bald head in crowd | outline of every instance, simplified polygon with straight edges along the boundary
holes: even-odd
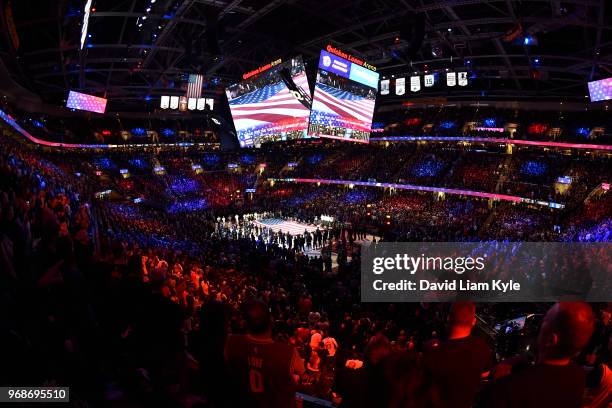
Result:
[[[568,360],[573,357],[585,347],[593,333],[595,324],[595,319],[591,306],[583,302],[560,302],[551,307],[545,316],[538,336],[539,356],[540,362],[555,360]]]
[[[449,338],[459,338],[469,336],[476,322],[476,305],[472,302],[462,301],[460,302],[456,302],[451,305],[448,318],[449,330]]]
[[[271,314],[269,308],[264,302],[258,300],[254,300],[245,304],[244,309],[244,316],[250,333],[256,335],[262,335],[268,333],[271,329]]]

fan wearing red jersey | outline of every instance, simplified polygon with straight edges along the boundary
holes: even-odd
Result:
[[[253,301],[246,304],[244,310],[248,331],[247,335],[230,335],[226,343],[225,356],[227,366],[230,376],[236,387],[241,406],[252,408],[282,408],[295,406],[295,397],[296,385],[300,375],[304,373],[304,364],[293,345],[273,341],[272,336],[272,328],[270,311],[264,303],[259,301]]]

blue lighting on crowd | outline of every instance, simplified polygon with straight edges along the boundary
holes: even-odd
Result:
[[[32,124],[37,127],[42,128],[44,127],[43,123],[40,122],[40,121],[33,119],[31,119]]]
[[[588,136],[590,132],[591,131],[587,128],[585,127],[581,127],[577,129],[577,135],[582,136]]]
[[[168,212],[172,214],[172,213],[176,213],[191,212],[208,208],[208,204],[206,200],[202,198],[198,199],[184,200],[173,203],[168,207]]]
[[[111,160],[107,157],[97,157],[92,160],[92,161],[95,167],[107,170],[112,169],[115,167],[115,166]]]
[[[127,218],[137,219],[142,217],[142,215],[137,207],[131,205],[120,203],[109,203],[108,206],[116,212],[120,213],[123,216]]]
[[[146,135],[146,131],[144,128],[140,128],[141,127],[137,128],[133,128],[131,131],[132,134],[136,136],[142,136]]]
[[[198,182],[190,178],[182,177],[173,177],[170,183],[169,189],[169,193],[180,194],[185,194],[197,192],[199,189]]]
[[[129,164],[134,167],[140,169],[145,169],[147,166],[147,164],[145,160],[141,158],[134,158],[128,160]]]
[[[496,127],[496,119],[494,118],[486,118],[484,121],[485,128],[486,127]]]
[[[412,175],[416,177],[433,177],[437,176],[444,166],[442,162],[435,160],[425,160],[415,166],[412,170]]]
[[[306,159],[306,162],[310,165],[315,165],[322,161],[324,157],[322,154],[315,154],[310,156],[309,155]]]
[[[219,164],[220,160],[220,159],[219,155],[211,153],[209,153],[203,155],[203,161],[206,165],[213,166]]]
[[[241,156],[240,157],[240,161],[242,164],[249,165],[255,164],[256,160],[256,157],[253,155],[245,154]]]
[[[455,122],[451,121],[445,121],[440,124],[440,128],[445,129],[450,129],[455,127],[456,126]]]
[[[352,190],[345,195],[344,200],[347,204],[358,204],[367,201],[371,200],[374,196],[373,192],[368,190]]]
[[[612,218],[604,218],[596,224],[582,229],[578,231],[575,236],[572,240],[580,242],[612,242]]]
[[[162,131],[162,135],[167,136],[165,137],[170,137],[175,135],[175,131],[172,129],[168,128],[164,128]]]
[[[547,166],[545,163],[536,161],[526,161],[522,166],[520,170],[522,174],[533,176],[540,176],[544,174],[547,170]]]

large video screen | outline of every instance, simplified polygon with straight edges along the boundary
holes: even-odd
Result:
[[[345,58],[335,55],[342,52],[328,46],[328,51],[321,51],[310,118],[308,134],[312,136],[339,139],[367,143],[369,139],[378,86],[379,74],[373,70],[368,68],[369,64],[349,55]]]
[[[68,97],[66,106],[69,108],[82,110],[94,112],[99,113],[104,113],[106,108],[107,99],[73,91],[70,91]]]
[[[238,139],[241,147],[259,147],[263,143],[276,141],[298,139],[307,137],[308,122],[310,112],[311,96],[303,62],[301,57],[297,57],[285,62],[276,61],[244,75],[245,80],[226,89],[226,93]]]
[[[612,77],[606,79],[590,82],[589,81],[588,85],[590,96],[590,100],[593,102],[607,100],[612,100]]]

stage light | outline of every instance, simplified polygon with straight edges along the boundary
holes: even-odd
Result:
[[[538,45],[537,38],[536,38],[532,36],[525,36],[523,40],[523,44],[529,46],[534,45]]]

